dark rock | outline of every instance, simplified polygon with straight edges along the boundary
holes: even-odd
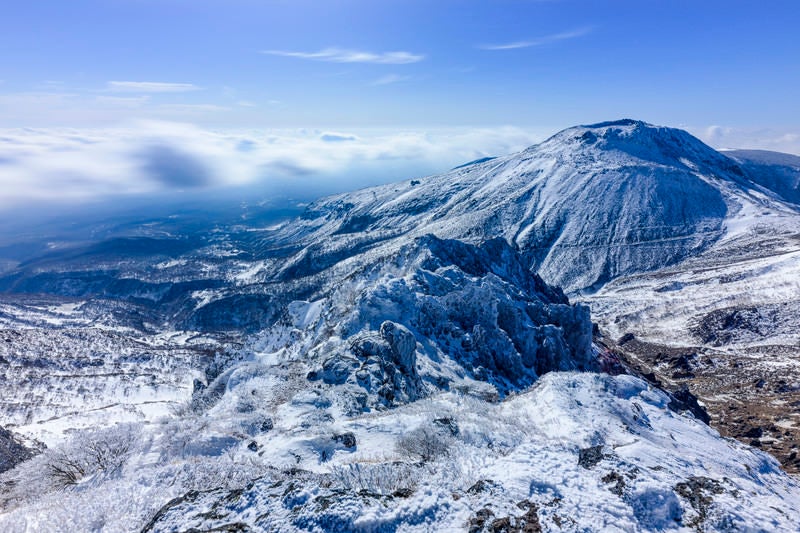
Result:
[[[532,502],[524,501],[517,504],[520,509],[526,510],[525,514],[521,516],[510,516],[500,517],[492,519],[495,516],[493,512],[486,508],[479,510],[469,523],[469,531],[475,532],[498,533],[541,533],[542,529],[538,514],[538,506]]]
[[[438,426],[449,431],[450,434],[455,437],[459,435],[460,431],[459,427],[455,420],[451,417],[440,418],[434,419],[433,423]]]
[[[332,438],[333,441],[340,444],[346,448],[352,449],[356,447],[357,441],[355,435],[351,432],[346,432],[348,433],[334,435]]]
[[[538,515],[538,506],[531,502],[526,513],[526,514],[519,518],[517,522],[518,530],[521,533],[541,533],[543,530]]]
[[[675,487],[675,491],[678,495],[687,500],[693,509],[697,512],[697,516],[693,522],[685,525],[695,526],[699,531],[703,530],[702,525],[708,515],[708,511],[713,501],[713,496],[726,492],[721,483],[713,479],[702,476],[691,476],[687,481],[678,483]]]
[[[494,512],[489,509],[484,507],[476,512],[475,516],[471,517],[468,524],[468,529],[469,533],[478,533],[482,531],[488,520],[494,516]]]
[[[752,427],[745,432],[741,436],[745,438],[756,439],[760,439],[763,435],[763,429],[760,427]]]
[[[204,390],[206,389],[206,385],[200,380],[196,378],[193,381],[193,395],[196,394],[200,393]]]
[[[604,457],[602,450],[602,444],[579,450],[579,455],[578,464],[586,469],[590,469],[597,465]]]
[[[469,488],[465,491],[469,494],[474,495],[489,491],[496,486],[495,482],[489,478],[485,480],[479,480]]]
[[[686,379],[693,378],[695,375],[693,371],[693,367],[697,357],[696,354],[686,355],[688,354],[683,354],[670,360],[670,366],[674,371],[672,375],[673,379]]]
[[[617,344],[621,346],[635,339],[635,335],[631,333],[627,333],[618,339]]]
[[[251,451],[255,452],[258,451],[259,447],[257,443],[255,441],[251,441],[248,445],[247,448]]]
[[[671,399],[668,405],[670,409],[676,412],[681,412],[688,411],[694,415],[694,417],[708,425],[710,422],[710,417],[704,407],[700,405],[696,396],[692,394],[687,386],[683,385],[680,389],[670,393]]]
[[[489,533],[508,533],[512,531],[511,517],[504,517],[493,520],[490,525],[486,528]]]
[[[392,496],[396,498],[407,498],[413,495],[414,491],[413,489],[409,488],[400,488],[393,492]]]
[[[0,426],[0,473],[9,470],[18,464],[30,458],[35,454],[35,450],[32,450],[24,446],[13,433]]]
[[[626,486],[626,483],[623,477],[617,471],[613,471],[602,477],[601,481],[606,484],[613,484],[613,486],[609,488],[609,492],[610,491],[618,496],[622,497]]]
[[[654,372],[650,372],[642,374],[642,377],[649,382],[655,385],[660,387],[662,384],[661,382],[657,377]]]

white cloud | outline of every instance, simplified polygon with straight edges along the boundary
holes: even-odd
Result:
[[[230,107],[213,104],[163,104],[158,106],[158,109],[168,112],[189,113],[197,113],[216,112],[231,111]]]
[[[333,142],[354,141],[359,140],[357,136],[350,134],[335,132],[325,132],[320,135],[320,139],[327,142]]]
[[[306,52],[275,50],[268,50],[262,51],[263,54],[297,58],[342,63],[362,63],[385,64],[404,64],[415,63],[423,60],[426,56],[403,51],[394,51],[390,52],[376,53],[354,50],[334,48],[328,48],[315,52]]]
[[[516,49],[540,46],[556,42],[572,39],[586,35],[591,32],[591,28],[587,27],[541,37],[529,40],[524,40],[500,44],[496,44],[478,45],[478,48],[485,50],[491,50],[495,51]]]
[[[372,85],[378,86],[382,85],[386,85],[408,80],[411,77],[394,74],[389,74],[379,78],[372,82]]]
[[[103,105],[116,106],[127,108],[138,108],[148,103],[150,96],[145,95],[129,97],[115,96],[108,96],[102,95],[96,97],[95,101],[99,104]]]
[[[260,190],[296,187],[306,194],[321,194],[347,190],[376,183],[411,178],[446,170],[458,164],[484,156],[505,154],[528,146],[545,136],[509,127],[461,130],[387,132],[383,131],[336,132],[317,130],[212,131],[181,123],[148,121],[133,123],[124,128],[94,129],[57,128],[0,130],[0,209],[41,201],[67,201],[180,190],[258,184]]]
[[[186,83],[152,82],[130,81],[108,81],[107,86],[108,90],[118,92],[156,93],[165,93],[188,92],[202,89],[194,84]]]
[[[727,126],[713,125],[705,127],[686,127],[688,131],[716,149],[761,149],[795,154],[800,156],[800,129],[776,128],[747,128]]]

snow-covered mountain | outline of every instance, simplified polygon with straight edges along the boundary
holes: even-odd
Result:
[[[723,437],[703,422],[703,408],[680,385],[709,392],[714,381],[699,368],[728,369],[756,344],[782,369],[795,364],[791,351],[769,352],[770,341],[786,348],[798,339],[791,302],[798,300],[799,211],[786,192],[742,161],[715,151],[683,131],[626,120],[570,128],[518,154],[479,161],[439,175],[329,197],[310,204],[302,216],[277,224],[223,224],[182,232],[172,220],[168,236],[151,220],[143,231],[29,258],[2,275],[0,368],[4,373],[0,425],[51,447],[0,477],[0,530],[260,530],[469,531],[705,530],[793,531],[800,522],[800,484],[765,452]],[[759,320],[713,319],[745,294]],[[728,391],[715,391],[712,420],[736,400]],[[674,349],[696,351],[678,362],[685,374],[672,373]],[[723,375],[734,386],[752,378],[732,371]],[[758,399],[788,401],[768,386]]]
[[[747,205],[775,205],[775,201],[762,195],[733,160],[717,152],[684,131],[652,126],[639,121],[625,120],[567,129],[522,152],[455,169],[451,173],[331,197],[312,204],[299,227],[286,235],[295,238],[338,240],[356,234],[379,238],[427,233],[473,241],[501,236],[521,250],[529,266],[549,282],[569,292],[598,288],[604,283],[622,275],[651,270],[677,262],[705,250],[724,235],[724,220]]]
[[[800,157],[794,155],[761,150],[726,150],[724,154],[739,163],[752,181],[763,186],[779,195],[782,199],[795,204],[800,204]]]

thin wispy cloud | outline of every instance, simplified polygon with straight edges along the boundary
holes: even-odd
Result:
[[[587,35],[591,32],[591,28],[587,27],[545,36],[533,39],[517,41],[507,43],[478,45],[477,48],[485,50],[491,50],[495,51],[519,49],[540,46],[557,42],[576,38]]]
[[[118,106],[129,108],[140,107],[148,103],[150,99],[150,95],[132,96],[112,96],[103,95],[95,97],[95,101],[99,104],[103,105]]]
[[[411,77],[394,74],[388,74],[377,79],[372,82],[371,85],[378,86],[391,84],[408,80]]]
[[[186,83],[152,82],[130,81],[108,81],[107,86],[108,90],[116,92],[158,93],[165,93],[188,92],[202,89],[194,84]]]
[[[356,50],[335,48],[328,48],[314,52],[284,51],[286,50],[265,50],[260,53],[286,57],[341,63],[361,63],[384,64],[406,64],[415,63],[423,60],[426,56],[403,51],[396,51],[377,53]]]
[[[231,111],[230,107],[213,104],[204,104],[163,104],[159,106],[159,109],[166,111],[185,112],[216,112]]]

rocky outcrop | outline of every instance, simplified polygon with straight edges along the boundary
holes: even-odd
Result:
[[[307,353],[318,365],[307,377],[313,381],[320,380],[332,386],[355,385],[367,392],[369,406],[387,406],[412,401],[435,389],[447,389],[463,382],[463,377],[489,383],[500,396],[530,385],[542,374],[555,370],[592,369],[595,364],[591,350],[592,328],[587,307],[570,304],[562,292],[549,286],[526,269],[519,253],[504,241],[496,239],[479,246],[427,235],[420,238],[373,264],[365,265],[345,284],[337,287],[329,296],[326,310],[321,313],[326,324],[337,325],[333,332],[323,326],[324,336],[314,341]]]
[[[18,464],[32,457],[36,452],[24,446],[14,434],[0,425],[0,473],[9,470]]]

